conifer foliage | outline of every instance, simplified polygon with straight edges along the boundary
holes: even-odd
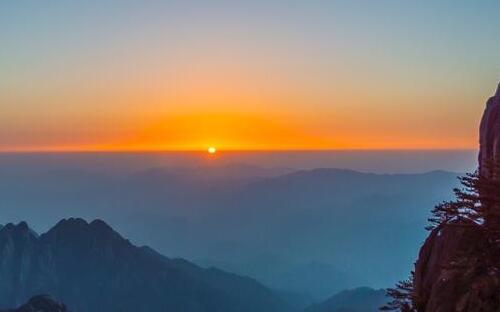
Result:
[[[474,231],[479,231],[480,237],[484,237],[486,241],[478,242],[473,255],[459,253],[453,261],[445,265],[449,267],[463,263],[467,263],[467,258],[480,256],[482,269],[490,274],[500,274],[500,162],[489,161],[482,164],[480,169],[459,178],[461,187],[454,189],[455,199],[451,201],[446,201],[434,207],[432,215],[429,219],[430,224],[426,229],[431,230],[440,230],[448,226],[465,226]],[[395,287],[387,290],[387,294],[393,300],[379,310],[383,311],[395,311],[410,312],[417,311],[415,303],[417,301],[413,294],[413,271],[411,277],[407,280],[397,283]]]

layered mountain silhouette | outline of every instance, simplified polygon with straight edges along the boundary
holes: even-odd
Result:
[[[452,188],[457,184],[456,173],[437,171],[420,174],[374,174],[329,168],[295,171],[291,173],[261,170],[246,166],[218,167],[219,174],[212,168],[197,168],[192,170],[167,168],[128,173],[108,173],[93,170],[45,169],[48,165],[44,163],[31,170],[21,167],[8,166],[0,161],[2,176],[0,180],[1,215],[3,220],[29,220],[34,229],[47,229],[63,217],[80,216],[88,220],[100,218],[114,225],[126,237],[139,244],[146,244],[165,255],[185,258],[203,266],[214,266],[229,272],[254,277],[268,287],[282,291],[298,293],[308,296],[315,302],[324,300],[336,292],[361,285],[384,287],[403,277],[414,262],[416,251],[427,234],[424,229],[428,215],[428,207],[450,196]],[[249,176],[252,170],[262,176]],[[373,271],[372,265],[381,269]]]
[[[379,311],[379,307],[387,301],[386,293],[385,290],[377,290],[367,287],[361,287],[356,289],[346,290],[334,295],[322,303],[314,305],[306,309],[304,312],[374,312]]]
[[[185,260],[167,258],[147,247],[137,247],[122,237],[103,221],[97,220],[88,223],[82,219],[71,218],[62,220],[47,232],[39,236],[24,222],[17,224],[8,224],[0,229],[0,309],[19,306],[33,296],[39,294],[50,294],[67,305],[69,310],[74,312],[149,311],[184,311],[188,312],[237,311],[288,311],[288,307],[271,291],[252,279],[227,273],[214,268],[203,269]]]

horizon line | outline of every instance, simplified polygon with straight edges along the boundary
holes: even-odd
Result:
[[[243,152],[250,153],[275,153],[298,152],[413,152],[443,152],[478,151],[478,148],[333,148],[329,149],[321,148],[297,148],[283,149],[277,148],[279,149],[217,149],[217,153],[239,153]],[[138,153],[201,153],[203,154],[208,153],[206,149],[21,149],[1,150],[0,148],[0,154],[51,154],[64,153],[68,154],[73,153]]]

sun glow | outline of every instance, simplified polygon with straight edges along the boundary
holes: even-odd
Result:
[[[207,151],[208,151],[209,154],[214,154],[218,151],[217,150],[216,148],[211,146],[212,147],[209,147]]]

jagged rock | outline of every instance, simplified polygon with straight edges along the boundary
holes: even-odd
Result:
[[[69,310],[77,312],[140,311],[245,312],[262,311],[283,312],[288,311],[288,306],[273,292],[252,279],[228,273],[215,269],[203,269],[185,260],[167,258],[148,248],[135,246],[100,219],[89,223],[82,219],[64,219],[47,232],[38,236],[23,222],[17,225],[9,224],[0,229],[0,309],[19,306],[32,296],[38,294],[50,294],[61,300],[67,305]],[[46,312],[37,308],[33,311]],[[36,300],[32,303],[42,303]],[[18,310],[24,312],[33,310]]]
[[[487,175],[487,170],[485,164],[488,161],[496,161],[500,160],[500,83],[495,94],[495,95],[489,98],[486,104],[486,108],[481,121],[480,130],[480,142],[479,163],[480,172]]]
[[[458,226],[452,224],[438,227],[432,231],[421,249],[415,266],[414,287],[414,303],[418,311],[446,312],[451,311],[497,311],[500,306],[500,298],[498,294],[500,282],[495,276],[489,274],[481,264],[481,246],[486,243],[484,236],[474,223],[470,223],[466,226],[462,225]],[[459,256],[464,255],[468,255],[464,260]]]
[[[421,248],[415,268],[412,297],[414,306],[418,312],[459,312],[500,311],[500,281],[498,272],[494,272],[484,264],[485,250],[488,250],[488,243],[486,235],[481,226],[471,221],[460,220],[453,223],[442,224],[432,231]],[[500,162],[500,84],[495,95],[488,100],[486,109],[481,122],[480,133],[480,148],[479,159],[480,173],[489,176],[488,165],[490,161]]]
[[[0,312],[66,312],[67,310],[65,305],[56,301],[47,295],[37,295],[39,296],[32,297],[27,303],[16,309],[6,310],[0,310]]]

